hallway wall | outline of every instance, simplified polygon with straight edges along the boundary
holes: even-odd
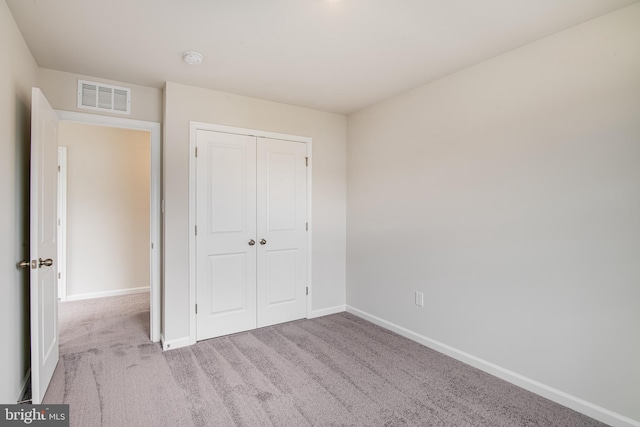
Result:
[[[148,288],[150,272],[149,252],[150,236],[150,136],[149,132],[66,122],[61,121],[59,132],[59,145],[67,147],[67,225],[67,299],[74,299],[108,295]]]

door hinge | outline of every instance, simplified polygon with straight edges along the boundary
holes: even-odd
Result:
[[[62,273],[58,272],[58,279],[61,279],[61,274]]]
[[[152,241],[151,245],[151,249],[154,249],[154,245]]]
[[[307,157],[305,157],[305,162],[307,168],[309,164],[309,158]]]
[[[198,147],[195,147],[195,157],[198,157]]]
[[[197,225],[195,227],[195,234],[197,237],[198,232]]]
[[[61,167],[59,164],[57,167],[58,172],[61,172]]]
[[[306,294],[308,297],[309,293],[309,289],[310,288],[306,287]]]
[[[165,200],[161,200],[161,211],[164,215],[165,211]]]
[[[195,312],[197,315],[198,311],[198,307],[196,303],[195,305]]]
[[[309,227],[308,221],[306,224],[306,231],[308,231]]]

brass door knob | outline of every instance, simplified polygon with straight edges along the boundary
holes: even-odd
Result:
[[[252,239],[248,242],[249,246],[254,246],[256,242]]]
[[[31,266],[31,262],[28,260],[25,260],[18,262],[17,266],[24,269],[28,268]]]
[[[259,243],[262,245],[264,245],[268,242],[264,239],[261,239]]]

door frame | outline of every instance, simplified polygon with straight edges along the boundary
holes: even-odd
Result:
[[[67,264],[66,260],[67,250],[66,251],[67,241],[66,237],[67,235],[67,147],[58,145],[58,219],[57,223],[58,259],[58,295],[59,301],[63,302],[67,300]]]
[[[313,287],[312,282],[312,187],[312,138],[288,134],[222,125],[191,121],[190,126],[189,149],[189,270],[189,316],[190,334],[189,339],[191,345],[196,343],[196,247],[195,230],[196,222],[196,163],[195,152],[197,131],[202,130],[282,140],[302,143],[306,144],[306,153],[308,160],[306,188],[307,192],[307,221],[309,225],[307,237],[307,280],[308,292],[306,306],[306,317],[308,318],[312,310]]]
[[[56,110],[60,121],[89,124],[117,128],[121,128],[146,131],[150,133],[151,168],[150,173],[150,303],[150,338],[152,342],[160,342],[161,314],[161,255],[162,249],[161,230],[161,123],[137,120],[125,118]]]

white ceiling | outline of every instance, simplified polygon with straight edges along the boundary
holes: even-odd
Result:
[[[160,88],[165,80],[338,113],[349,113],[388,97],[585,21],[632,4],[638,0],[345,0],[338,2],[314,0],[6,0],[39,66],[47,68]],[[190,49],[204,53],[205,63],[190,68],[182,60],[182,54]]]

